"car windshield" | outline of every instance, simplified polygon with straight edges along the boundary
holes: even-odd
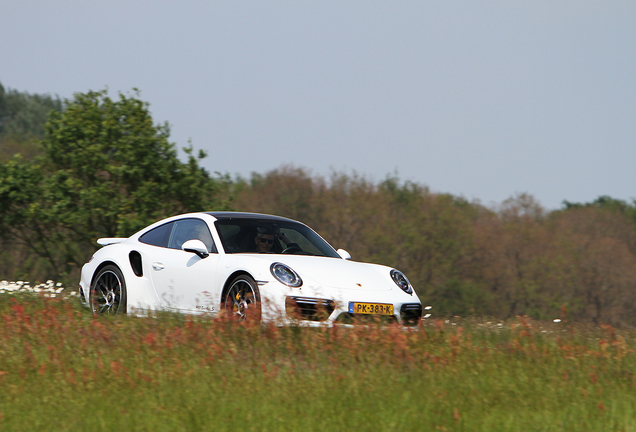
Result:
[[[315,232],[305,225],[297,222],[252,218],[230,218],[217,220],[215,224],[224,249],[226,253],[264,253],[306,255],[340,258],[334,249]]]

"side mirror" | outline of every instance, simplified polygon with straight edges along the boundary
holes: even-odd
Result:
[[[207,248],[204,243],[200,240],[196,239],[192,239],[183,243],[182,248],[183,251],[194,253],[203,259],[208,257],[209,255]]]
[[[351,256],[346,250],[342,249],[338,249],[337,252],[340,256],[342,258],[346,260],[351,260]]]

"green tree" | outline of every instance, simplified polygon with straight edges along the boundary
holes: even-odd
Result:
[[[227,201],[217,198],[224,182],[212,178],[198,163],[206,155],[202,151],[195,157],[191,148],[185,149],[189,159],[184,163],[179,160],[174,144],[168,142],[169,128],[167,124],[154,125],[146,102],[120,94],[118,99],[110,99],[106,91],[77,93],[63,112],[52,111],[46,124],[41,156],[30,162],[17,157],[0,166],[0,227],[5,237],[10,237],[25,245],[34,253],[48,260],[54,276],[65,275],[85,262],[87,253],[94,249],[95,240],[100,237],[129,236],[149,223],[170,215],[184,212],[227,208]]]

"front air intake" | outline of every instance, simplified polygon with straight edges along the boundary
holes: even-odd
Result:
[[[329,318],[329,317],[335,309],[335,301],[328,299],[320,299],[300,297],[287,297],[285,302],[286,312],[287,316],[293,319],[313,321],[324,321]]]
[[[423,309],[421,304],[403,304],[400,310],[400,314],[402,325],[407,326],[417,326],[422,316]]]

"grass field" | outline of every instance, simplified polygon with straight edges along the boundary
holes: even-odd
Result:
[[[77,305],[77,298],[28,293],[0,293],[0,431],[228,431],[232,430],[279,431],[636,431],[636,358],[633,331],[577,326],[566,323],[538,323],[523,317],[509,323],[465,318],[454,321],[428,319],[418,330],[405,330],[391,326],[309,328],[241,325],[225,321],[163,314],[150,318],[92,316]]]

